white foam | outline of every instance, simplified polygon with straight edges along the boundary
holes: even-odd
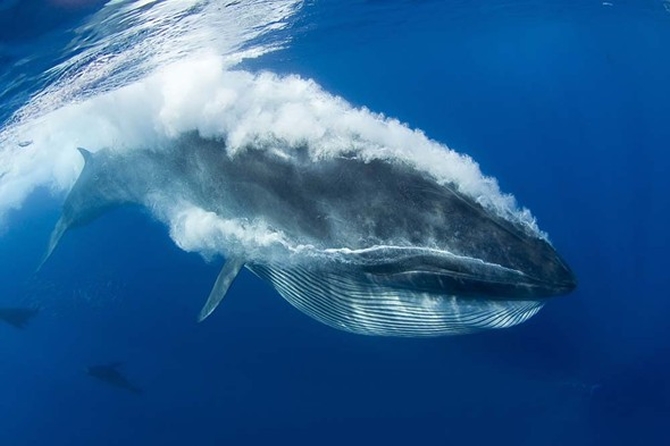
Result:
[[[267,226],[262,220],[250,221],[239,219],[224,219],[214,213],[186,203],[172,207],[167,216],[170,227],[170,236],[181,249],[190,252],[197,252],[208,258],[221,254],[230,255],[241,254],[248,260],[253,260],[257,258],[270,258],[274,254],[285,257],[287,242],[282,234]]]
[[[166,71],[176,61],[208,54],[217,54],[219,64],[229,67],[246,58],[255,57],[281,47],[287,42],[284,38],[268,38],[269,34],[287,27],[291,19],[302,6],[302,0],[249,0],[241,3],[222,0],[112,0],[77,30],[77,38],[64,50],[66,58],[54,54],[53,60],[64,60],[43,74],[45,88],[31,98],[0,130],[0,229],[9,209],[19,208],[28,195],[39,186],[47,186],[57,193],[68,189],[83,163],[72,149],[79,145],[94,148],[132,146],[151,139],[151,116],[158,104],[142,103],[148,97],[140,91],[148,87],[146,77],[158,71]],[[197,82],[197,76],[193,76],[185,82]],[[26,147],[24,141],[33,141]]]
[[[130,53],[110,54],[109,65],[98,68],[89,64],[82,72],[75,70],[65,78],[73,80],[73,87],[56,82],[28,105],[0,136],[0,221],[9,209],[18,207],[36,187],[46,186],[58,193],[66,192],[77,177],[83,163],[75,148],[81,146],[93,151],[106,147],[119,151],[149,147],[158,150],[184,132],[197,130],[205,137],[224,138],[232,154],[250,145],[283,151],[284,156],[291,157],[293,148],[306,146],[314,160],[347,154],[368,160],[378,158],[408,164],[433,176],[437,181],[454,183],[463,192],[504,217],[525,224],[528,229],[540,235],[533,218],[526,209],[518,209],[512,196],[501,193],[495,179],[483,175],[475,162],[396,120],[363,108],[352,107],[346,100],[328,93],[313,81],[295,75],[282,77],[268,72],[255,74],[231,69],[231,61],[248,54],[266,52],[273,44],[241,46],[261,34],[254,20],[264,19],[265,32],[284,23],[297,6],[295,1],[265,2],[251,2],[266,9],[260,12],[239,7],[239,21],[225,20],[236,25],[224,42],[212,43],[208,27],[189,20],[176,32],[185,50],[194,49],[191,56],[176,55],[168,49],[170,33],[149,40],[160,47],[156,57],[145,59],[147,48],[132,49]],[[280,242],[281,234],[275,234],[258,222],[238,222],[224,221],[205,211],[185,204],[182,209],[154,209],[167,220],[172,238],[183,249],[207,253],[222,252],[221,246],[241,243],[271,244]],[[156,27],[172,24],[163,15],[184,13],[201,2],[161,2],[164,11],[151,9]],[[103,88],[91,81],[126,65],[117,58],[137,59],[146,65],[138,72],[121,74]],[[104,39],[92,54],[104,53],[113,42]],[[133,28],[113,35],[115,40],[140,31]],[[134,14],[141,15],[145,12],[136,2]],[[30,140],[32,144],[21,148],[18,142]],[[210,12],[202,16],[215,23]],[[196,31],[188,31],[187,25],[196,27]],[[150,26],[142,21],[140,28]]]

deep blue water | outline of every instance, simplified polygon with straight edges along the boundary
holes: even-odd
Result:
[[[3,445],[232,444],[476,444],[555,445],[670,444],[670,394],[669,253],[670,185],[670,14],[661,1],[545,1],[315,1],[305,5],[287,33],[293,36],[287,48],[244,63],[246,69],[298,74],[314,79],[328,91],[421,129],[430,137],[472,157],[533,213],[577,275],[580,287],[571,295],[554,299],[537,316],[517,327],[467,336],[426,339],[399,339],[358,336],[331,329],[299,313],[266,284],[244,270],[219,310],[203,324],[195,324],[196,316],[222,264],[176,248],[163,226],[135,208],[121,208],[68,235],[52,260],[36,275],[35,271],[63,201],[41,188],[10,216],[0,242],[0,306],[40,306],[42,312],[23,330],[0,324],[0,430]],[[59,57],[17,66],[22,57],[68,42],[69,31],[102,3],[33,1],[0,2],[0,96],[6,100],[1,116],[8,116],[31,89],[7,94],[8,76],[34,76]],[[114,389],[85,376],[85,366],[122,360],[124,373],[145,392],[140,396]]]

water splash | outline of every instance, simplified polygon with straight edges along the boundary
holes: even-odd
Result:
[[[10,209],[19,208],[30,193],[39,187],[47,187],[59,195],[70,189],[84,164],[75,148],[81,146],[94,152],[106,147],[122,152],[139,148],[161,150],[185,132],[197,131],[205,137],[223,139],[230,154],[251,145],[284,152],[290,158],[293,150],[308,146],[313,160],[350,154],[365,160],[390,159],[423,171],[441,183],[450,183],[485,207],[543,237],[529,211],[517,207],[513,196],[501,192],[494,178],[484,176],[471,158],[457,153],[400,122],[364,108],[355,108],[342,98],[329,94],[313,81],[296,76],[280,76],[267,72],[253,74],[235,69],[240,61],[276,50],[290,43],[290,26],[304,5],[298,0],[232,2],[213,0],[113,0],[76,30],[77,37],[65,48],[63,60],[44,73],[48,85],[25,104],[0,132],[0,222]]]

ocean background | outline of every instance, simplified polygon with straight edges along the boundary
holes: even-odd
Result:
[[[232,20],[241,30],[213,46],[233,56],[251,50],[236,69],[301,75],[354,105],[395,118],[474,160],[533,215],[578,276],[579,286],[573,294],[553,299],[538,315],[520,326],[465,336],[418,339],[367,337],[337,331],[303,315],[247,270],[242,272],[219,309],[201,325],[195,319],[223,262],[220,257],[207,261],[174,245],[165,226],[135,208],[121,208],[67,234],[47,265],[35,273],[66,193],[51,182],[24,176],[36,186],[11,195],[0,174],[0,307],[39,307],[41,312],[22,330],[0,323],[0,445],[88,445],[359,444],[670,445],[670,280],[668,254],[670,250],[670,4],[659,0],[480,0],[395,0],[296,1],[263,31],[248,37],[256,22]],[[0,164],[1,173],[31,150],[42,150],[40,139],[22,140],[21,132],[48,112],[127,85],[185,55],[173,53],[141,65],[136,58],[83,80],[70,76],[93,66],[97,56],[75,63],[76,57],[107,41],[104,54],[122,53],[144,38],[142,32],[120,39],[118,30],[136,25],[137,11],[116,22],[104,20],[132,2],[81,0],[0,0]],[[144,392],[139,396],[87,377],[86,366],[121,361],[124,375]],[[283,2],[191,2],[193,8],[218,3],[221,17]],[[168,41],[165,48],[193,51],[201,41]],[[163,2],[144,1],[140,11],[158,11]],[[38,166],[50,168],[51,158],[44,156]],[[160,19],[174,13],[168,8],[155,14]],[[76,88],[65,95],[61,81]]]

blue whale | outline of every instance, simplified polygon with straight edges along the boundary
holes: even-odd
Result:
[[[113,207],[128,204],[142,205],[173,230],[181,224],[228,228],[233,221],[238,231],[215,231],[200,241],[227,259],[198,318],[203,321],[217,307],[243,266],[271,284],[286,300],[306,314],[332,327],[360,334],[388,336],[432,336],[467,333],[516,325],[535,315],[549,298],[571,292],[577,286],[573,272],[545,237],[536,230],[484,206],[451,183],[444,184],[411,164],[394,159],[363,159],[354,151],[322,159],[311,157],[309,147],[260,144],[230,153],[224,141],[194,133],[184,135],[164,147],[139,149],[123,152],[106,149],[93,153],[79,149],[85,160],[84,168],[65,201],[61,218],[53,231],[45,259],[49,257],[65,232],[91,221]],[[198,210],[189,221],[185,209]],[[271,242],[259,242],[260,234],[270,237]]]

